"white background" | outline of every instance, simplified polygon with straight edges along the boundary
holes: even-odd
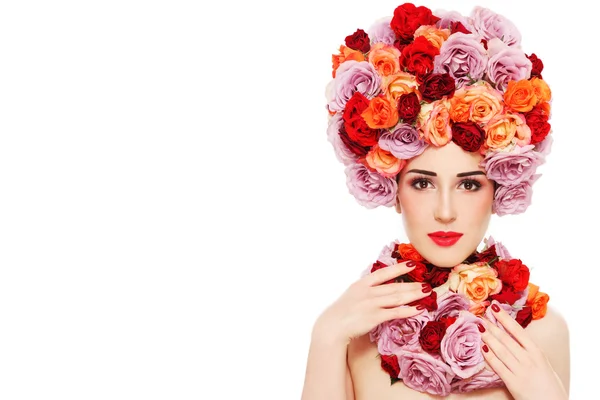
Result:
[[[0,399],[300,399],[311,327],[318,314],[343,291],[392,239],[405,239],[400,218],[392,209],[365,210],[347,192],[343,170],[326,138],[325,86],[331,77],[331,57],[347,35],[392,12],[400,2],[331,0],[312,3],[263,1],[207,2],[201,1],[2,2],[0,15]],[[525,215],[493,218],[489,232],[532,269],[532,278],[569,322],[572,344],[572,398],[581,399],[597,387],[590,362],[598,357],[597,335],[589,328],[597,313],[595,293],[598,281],[597,226],[598,75],[593,61],[597,32],[583,0],[562,4],[482,1],[418,2],[434,10],[442,7],[468,14],[477,3],[509,17],[522,31],[524,52],[535,52],[546,64],[543,75],[553,91],[553,150],[535,187],[533,204]]]

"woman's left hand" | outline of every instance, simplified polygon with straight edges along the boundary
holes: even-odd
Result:
[[[485,359],[490,366],[500,377],[515,400],[563,400],[569,398],[560,379],[543,353],[517,321],[512,318],[508,313],[495,305],[492,309],[499,324],[505,328],[506,332],[488,320],[482,319],[485,330],[482,334],[483,345],[482,350]]]

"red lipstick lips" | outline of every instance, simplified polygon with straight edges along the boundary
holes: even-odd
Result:
[[[464,234],[450,231],[448,232],[438,231],[427,234],[437,245],[445,247],[451,246],[455,244],[460,238]]]

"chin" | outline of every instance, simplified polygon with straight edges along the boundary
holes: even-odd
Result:
[[[471,243],[461,243],[457,242],[455,245],[448,247],[443,247],[439,246],[434,243],[428,243],[425,245],[419,246],[415,245],[416,250],[430,263],[441,268],[452,268],[462,263],[472,254],[473,250],[477,248],[477,244],[471,245]],[[427,241],[431,242],[431,238],[427,237]],[[466,238],[464,236],[461,240]]]

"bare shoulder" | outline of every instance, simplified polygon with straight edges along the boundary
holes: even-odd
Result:
[[[542,318],[531,322],[526,329],[526,331],[544,354],[563,383],[567,391],[569,390],[570,372],[570,343],[568,326],[564,316],[552,307],[548,306],[546,315]]]

